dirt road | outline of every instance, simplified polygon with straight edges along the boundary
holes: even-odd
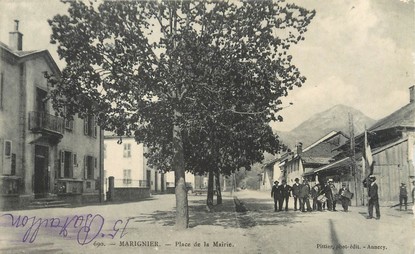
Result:
[[[0,253],[155,253],[340,253],[375,253],[412,254],[414,243],[414,228],[412,211],[403,212],[388,208],[381,208],[382,216],[381,220],[367,220],[365,207],[351,207],[351,212],[315,212],[307,213],[295,212],[291,209],[287,212],[274,212],[272,200],[268,192],[243,191],[235,193],[249,211],[242,213],[236,212],[233,197],[224,193],[224,203],[208,212],[205,205],[205,196],[189,195],[189,229],[180,231],[174,229],[174,210],[175,202],[174,195],[158,195],[149,200],[133,203],[78,207],[14,211],[2,212],[0,219]]]

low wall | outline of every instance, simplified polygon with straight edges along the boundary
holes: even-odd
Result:
[[[150,189],[146,187],[128,188],[116,187],[118,188],[114,188],[113,193],[113,197],[108,197],[110,202],[111,201],[115,201],[117,202],[122,201],[137,201],[151,197],[150,196]]]

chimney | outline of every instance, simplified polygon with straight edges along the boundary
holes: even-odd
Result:
[[[415,91],[415,87],[414,85],[410,87],[409,86],[410,101],[410,103],[413,103],[415,98],[414,99],[415,95],[415,93],[414,89]]]
[[[19,20],[14,20],[15,24],[15,29],[13,32],[9,32],[9,46],[12,50],[16,51],[21,51],[22,49],[22,40],[23,34],[19,32]]]
[[[297,151],[297,155],[301,155],[302,153],[302,145],[304,145],[300,142],[296,145]]]

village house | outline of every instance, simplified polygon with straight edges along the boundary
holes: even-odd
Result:
[[[348,140],[348,136],[340,131],[332,131],[304,149],[302,143],[298,143],[296,147],[296,152],[287,152],[281,155],[276,159],[266,164],[264,167],[263,185],[272,186],[272,182],[276,180],[280,181],[284,178],[290,186],[295,183],[295,178],[299,178],[301,183],[303,178],[313,182],[323,181],[327,180],[320,178],[315,174],[313,174],[314,170],[324,165],[329,165],[340,152],[335,150],[338,146],[345,144]]]
[[[133,137],[121,137],[115,136],[110,133],[106,133],[104,139],[104,161],[105,169],[104,173],[105,177],[105,190],[108,190],[109,184],[108,186],[109,177],[114,177],[114,188],[147,188],[152,193],[163,193],[166,191],[167,183],[166,174],[148,166],[147,161],[144,155],[146,148],[142,143],[137,143]]]
[[[355,156],[353,161],[350,152],[350,143],[346,143],[338,148],[341,152],[335,162],[317,169],[313,173],[317,175],[334,176],[338,176],[340,181],[348,182],[351,190],[356,192],[356,200],[358,205],[366,203],[367,191],[363,188],[362,180],[370,174],[376,175],[379,191],[380,205],[393,205],[399,202],[399,186],[404,182],[407,186],[409,192],[412,187],[412,183],[415,179],[414,165],[415,157],[415,118],[414,85],[409,88],[410,99],[408,104],[389,115],[378,121],[367,130],[367,142],[370,147],[373,160],[373,164],[372,168],[363,169],[362,153],[365,141],[365,135],[363,133],[355,137]],[[354,175],[351,170],[355,162],[355,167]]]
[[[50,89],[44,76],[45,71],[59,76],[60,71],[57,65],[47,50],[31,51],[23,51],[23,34],[19,32],[18,21],[16,21],[14,31],[10,32],[10,41],[9,45],[0,42],[0,182],[1,186],[0,200],[0,207],[6,209],[40,205],[45,206],[59,205],[58,199],[70,203],[100,202],[103,198],[102,187],[102,156],[103,136],[101,130],[95,123],[93,116],[83,119],[75,117],[70,121],[55,115],[51,100],[48,96]]]

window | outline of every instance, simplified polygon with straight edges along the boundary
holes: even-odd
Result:
[[[97,136],[97,128],[95,116],[86,116],[88,117],[84,118],[84,134],[88,136],[95,137]]]
[[[3,109],[3,99],[4,95],[3,97],[4,89],[4,74],[2,73],[0,73],[0,110]]]
[[[12,153],[11,150],[12,152],[12,141],[6,140],[4,143],[4,152],[5,158],[10,158]]]
[[[123,172],[123,184],[130,184],[132,183],[131,174],[131,169],[124,169]]]
[[[129,143],[124,143],[123,157],[126,158],[130,158],[131,156],[131,144]]]
[[[47,113],[48,111],[48,107],[47,102],[48,100],[47,91],[44,90],[39,88],[36,88],[36,111],[38,112]]]
[[[9,175],[13,174],[13,166],[15,167],[15,165],[13,165],[12,143],[12,141],[8,140],[4,140],[4,143],[2,144],[3,148],[3,155],[2,153],[3,161],[3,165],[0,165],[1,166],[3,167],[3,174],[5,175]],[[16,160],[15,158],[14,161]]]
[[[73,168],[77,166],[77,161],[76,154],[69,151],[67,151],[61,150],[60,155],[60,171],[59,176],[62,178],[72,178],[73,176]]]
[[[98,164],[97,158],[96,158],[92,156],[85,156],[84,159],[84,178],[87,179],[94,179],[94,173],[97,167],[97,162]]]
[[[73,129],[74,121],[67,118],[67,107],[65,106],[64,105],[63,112],[65,116],[65,118],[64,125],[65,129],[72,131]]]

